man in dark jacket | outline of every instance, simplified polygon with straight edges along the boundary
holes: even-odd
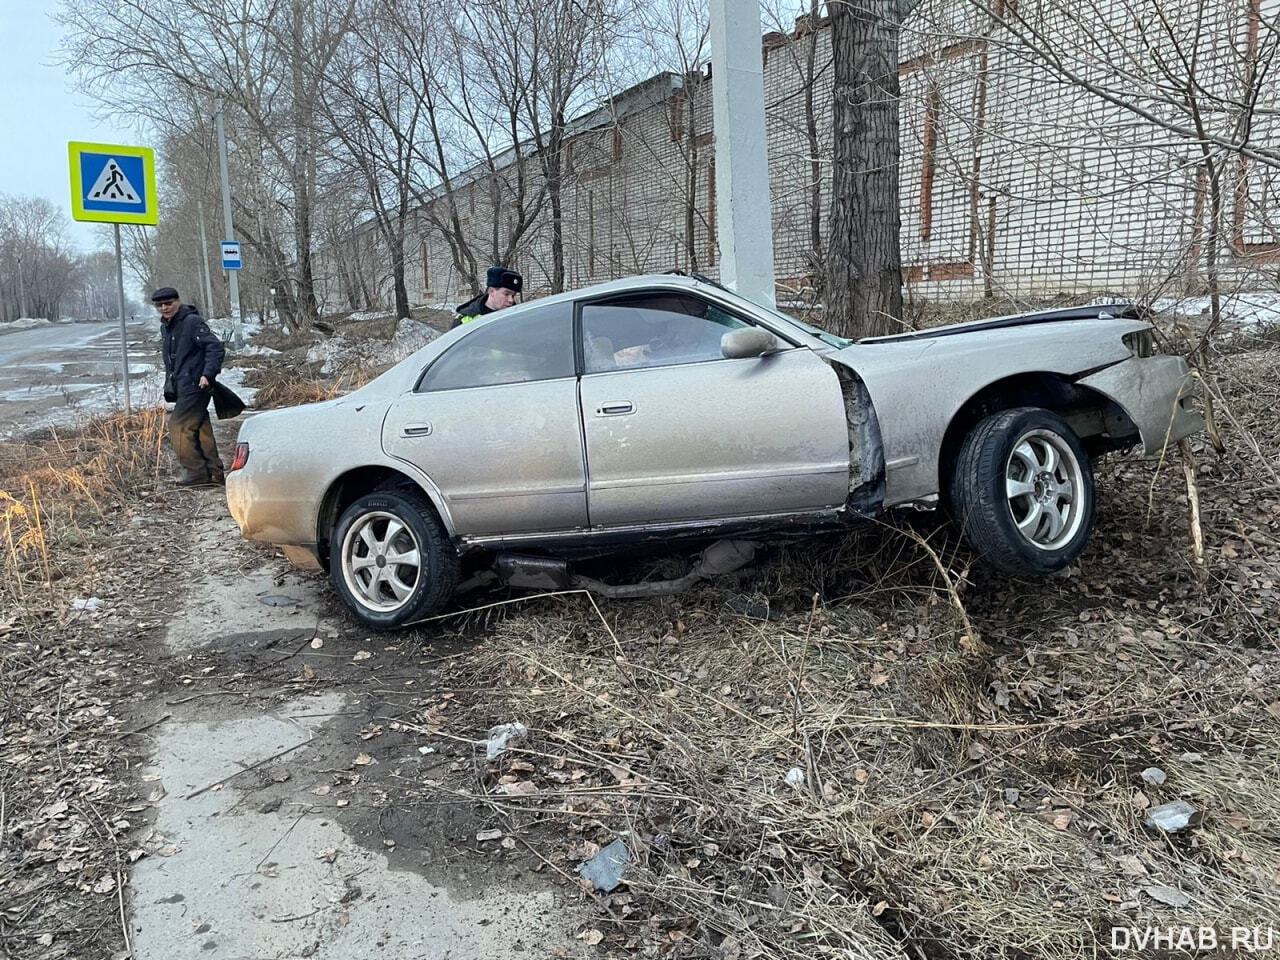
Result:
[[[522,275],[516,271],[495,265],[488,268],[486,275],[486,290],[469,301],[457,307],[452,329],[488,314],[514,305],[517,296],[522,290]]]
[[[150,296],[161,314],[165,375],[165,399],[176,403],[169,419],[169,435],[176,456],[185,472],[176,482],[182,486],[224,483],[224,467],[217,450],[208,411],[213,381],[221,371],[225,350],[194,306],[181,304],[176,289],[162,286]]]

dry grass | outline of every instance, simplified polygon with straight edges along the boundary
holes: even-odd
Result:
[[[1070,578],[1022,583],[987,574],[944,530],[882,529],[777,552],[737,587],[769,602],[778,620],[750,620],[729,614],[717,589],[671,600],[600,604],[579,593],[533,601],[532,612],[473,614],[490,632],[456,684],[491,692],[472,707],[475,727],[520,719],[533,731],[529,744],[482,770],[473,790],[517,830],[553,820],[571,839],[547,857],[568,873],[598,845],[624,835],[634,858],[626,892],[601,898],[601,925],[616,956],[639,950],[675,957],[1082,958],[1109,952],[1112,926],[1274,926],[1280,898],[1280,485],[1269,482],[1280,444],[1280,353],[1225,360],[1219,378],[1231,416],[1224,459],[1199,451],[1210,563],[1201,571],[1191,563],[1181,474],[1129,459],[1102,466],[1100,520],[1094,545]],[[1204,822],[1190,833],[1166,836],[1143,825],[1148,808],[1181,797],[1204,811]],[[1166,771],[1164,786],[1144,784],[1139,773],[1151,765]],[[1171,907],[1163,887],[1178,891],[1188,902]],[[506,791],[524,780],[537,792]]]
[[[329,400],[348,392],[361,384],[357,379],[339,378],[335,379],[321,378],[283,368],[277,365],[261,365],[250,372],[245,379],[246,385],[258,389],[253,403],[257,409],[268,409],[295,406]]]
[[[16,605],[34,591],[48,588],[71,572],[66,551],[90,542],[102,516],[147,485],[155,484],[163,465],[164,410],[155,407],[129,416],[117,415],[93,420],[77,431],[52,432],[43,440],[0,444],[0,534],[2,550],[0,596]]]
[[[124,894],[128,865],[124,851],[131,827],[123,808],[136,798],[127,769],[136,763],[131,744],[121,741],[122,719],[141,672],[134,664],[137,622],[120,598],[137,594],[127,555],[138,548],[123,520],[154,487],[162,466],[163,409],[93,419],[75,431],[55,432],[20,443],[0,444],[0,774],[0,956],[26,958],[112,956],[124,943]],[[70,601],[100,592],[115,601],[102,615],[77,611]]]

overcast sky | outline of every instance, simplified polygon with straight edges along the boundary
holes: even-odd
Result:
[[[117,144],[152,145],[139,142],[138,134],[120,122],[94,120],[95,106],[88,98],[74,91],[63,69],[55,65],[62,29],[50,16],[58,7],[56,0],[0,0],[0,109],[0,194],[44,197],[54,202],[71,224],[68,236],[85,253],[110,240],[110,226],[71,222],[67,143],[73,140]]]

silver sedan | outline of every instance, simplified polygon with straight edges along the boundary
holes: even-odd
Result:
[[[897,507],[949,507],[967,540],[993,566],[1014,573],[1050,573],[1069,565],[1085,547],[1094,519],[1093,458],[1112,450],[1139,447],[1151,455],[1203,426],[1190,398],[1190,373],[1182,358],[1153,355],[1151,327],[1123,306],[1079,308],[1000,318],[857,342],[837,338],[698,278],[663,275],[631,278],[523,304],[450,331],[361,389],[332,401],[260,414],[244,425],[227,489],[229,506],[245,537],[278,544],[299,565],[327,568],[335,587],[356,617],[374,628],[394,628],[438,612],[457,593],[464,569],[492,559],[499,577],[518,586],[560,582],[566,559],[658,539],[746,537],[828,528]]]

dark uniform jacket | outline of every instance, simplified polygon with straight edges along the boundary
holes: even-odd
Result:
[[[456,314],[450,330],[495,311],[486,305],[487,291],[478,295],[469,301],[456,307]]]
[[[200,393],[199,380],[203,376],[212,381],[221,370],[225,352],[223,345],[194,307],[183,304],[170,322],[162,324],[166,400],[171,394],[175,398],[188,397]]]

